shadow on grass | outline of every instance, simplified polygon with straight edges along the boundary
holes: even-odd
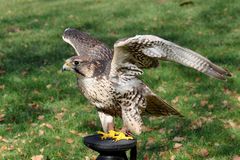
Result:
[[[228,129],[227,131],[225,125],[220,119],[214,118],[212,122],[207,123],[196,129],[190,129],[191,123],[192,125],[192,121],[186,117],[184,118],[168,118],[160,123],[159,127],[155,127],[154,130],[158,130],[164,128],[166,132],[162,134],[160,141],[154,141],[154,143],[147,144],[147,141],[140,145],[139,152],[139,157],[144,157],[147,152],[150,158],[152,154],[154,154],[167,151],[172,149],[175,143],[181,143],[185,147],[184,151],[200,158],[199,149],[208,146],[209,148],[208,152],[211,157],[220,158],[231,155],[239,154],[239,150],[238,146],[240,145],[239,137],[234,137],[232,133]],[[157,140],[159,135],[152,136],[151,131],[143,133],[146,136],[152,137]],[[173,142],[174,137],[184,137],[185,140],[178,142]],[[175,152],[178,152],[176,148]]]
[[[3,123],[8,124],[13,123],[18,124],[26,122],[30,123],[34,123],[37,119],[39,115],[47,115],[53,112],[53,111],[49,109],[41,108],[43,107],[36,104],[29,104],[29,106],[22,105],[18,106],[9,106],[6,112],[6,115],[4,120]]]
[[[215,33],[223,35],[224,38],[224,34],[229,34],[239,23],[240,22],[235,19],[238,19],[238,14],[236,14],[240,12],[240,7],[236,5],[232,5],[237,1],[233,0],[230,0],[228,4],[227,2],[226,4],[219,1],[215,0],[214,3],[211,3],[208,8],[207,8],[199,15],[199,19],[203,22],[205,26],[215,32]]]

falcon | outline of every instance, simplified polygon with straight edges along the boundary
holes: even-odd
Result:
[[[121,39],[115,42],[113,50],[109,49],[105,44],[85,33],[68,27],[64,32],[62,37],[64,41],[70,44],[74,49],[77,55],[66,60],[62,68],[63,71],[68,70],[74,72],[77,77],[77,84],[79,89],[92,105],[96,106],[104,133],[100,131],[97,133],[101,134],[102,139],[111,138],[117,141],[124,139],[132,139],[133,137],[126,133],[131,133],[140,134],[143,129],[143,122],[141,116],[145,115],[162,116],[175,115],[182,116],[179,112],[158,96],[145,84],[138,77],[143,74],[143,68],[157,68],[160,60],[164,60],[176,62],[188,67],[192,68],[209,76],[222,80],[226,80],[226,78],[231,76],[230,72],[218,66],[199,54],[193,51],[156,36],[152,35],[137,35],[133,37]],[[121,117],[123,122],[122,129],[117,132],[114,127],[114,117]]]

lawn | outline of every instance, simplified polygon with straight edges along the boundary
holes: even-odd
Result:
[[[211,0],[207,1],[199,0],[186,1],[182,0],[158,0],[142,1],[134,0],[130,1],[124,0],[57,0],[53,1],[41,0],[0,0],[0,150],[0,159],[6,159],[26,160],[38,155],[43,155],[44,159],[56,160],[61,159],[94,159],[98,154],[83,146],[82,137],[89,134],[93,134],[98,130],[102,130],[96,111],[81,94],[76,87],[76,77],[71,73],[61,73],[61,68],[65,60],[75,54],[73,49],[62,40],[61,36],[65,28],[72,27],[85,31],[105,42],[108,46],[112,46],[117,39],[141,34],[153,34],[199,52],[217,64],[232,71],[233,77],[224,82],[206,76],[193,70],[180,65],[168,62],[161,62],[159,69],[146,70],[142,78],[150,87],[157,94],[173,105],[183,114],[185,118],[171,117],[144,117],[144,123],[150,128],[138,137],[138,159],[171,159],[182,160],[195,159],[228,160],[240,155],[240,44],[240,0]],[[115,120],[119,129],[121,126],[121,119]]]

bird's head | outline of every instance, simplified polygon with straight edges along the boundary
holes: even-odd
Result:
[[[78,76],[79,77],[93,77],[98,75],[101,74],[102,70],[102,63],[98,61],[94,60],[95,61],[91,60],[88,56],[75,56],[66,60],[62,68],[62,71],[70,71],[75,72]]]

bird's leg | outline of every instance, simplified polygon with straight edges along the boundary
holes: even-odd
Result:
[[[123,128],[119,131],[125,133],[125,135],[130,136],[134,135],[129,131],[127,127],[121,127]]]
[[[96,132],[101,135],[101,139],[113,138],[115,136],[114,132],[111,131],[114,131],[114,122],[113,117],[104,113],[99,111],[99,113],[98,111],[99,117],[101,121],[101,122],[104,132],[100,131]]]
[[[119,131],[125,133],[127,134],[128,130],[126,126],[123,126],[121,130]]]
[[[114,138],[115,134],[114,127],[114,123],[112,122],[110,123],[108,123],[107,126],[107,131],[109,132],[105,133],[107,132],[98,131],[97,133],[101,135],[101,139],[103,140],[104,139],[110,138]]]
[[[103,134],[102,139],[113,138],[115,135],[114,127],[114,123],[109,123],[108,122],[107,127],[108,132]]]
[[[142,120],[139,113],[137,107],[136,109],[135,105],[132,105],[128,106],[124,106],[122,107],[122,111],[123,127],[120,131],[121,132],[115,132],[115,135],[113,139],[116,141],[123,140],[129,140],[134,139],[133,137],[128,135],[127,132],[128,131],[130,130],[135,132],[136,134],[140,134],[141,132]],[[131,110],[134,111],[134,110],[137,112],[130,112]],[[131,122],[133,123],[128,123]]]
[[[131,136],[129,136],[127,132],[128,132],[128,130],[126,126],[123,126],[125,127],[121,127],[123,128],[118,132],[115,131],[115,135],[113,139],[114,139],[114,141],[124,140],[128,140],[135,139]]]
[[[133,137],[127,136],[127,130],[128,132],[127,126],[123,127],[119,132],[115,131],[114,126],[114,121],[112,116],[105,114],[103,112],[99,112],[98,111],[99,115],[102,125],[104,132],[100,131],[96,132],[101,135],[101,139],[104,140],[102,139],[107,139],[109,138],[114,140],[117,141],[124,139],[126,140],[133,139]]]
[[[127,129],[128,128],[124,127],[119,131],[120,132],[114,131],[114,125],[113,123],[111,124],[112,123],[108,124],[108,129],[109,129],[107,133],[99,131],[97,133],[103,136],[101,136],[101,139],[105,139],[110,138],[114,140],[114,141],[125,140],[130,140],[134,138],[132,137],[127,135]]]
[[[107,127],[108,129],[108,131],[113,130],[114,130],[114,123],[108,123]]]

